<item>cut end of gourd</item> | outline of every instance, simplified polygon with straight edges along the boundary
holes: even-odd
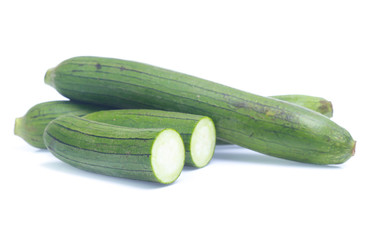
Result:
[[[216,132],[214,124],[211,118],[205,117],[199,121],[194,130],[191,137],[190,148],[191,156],[192,160],[196,167],[200,168],[205,166],[209,163],[213,156],[215,148],[216,142]]]
[[[185,153],[184,144],[181,137],[178,132],[172,129],[165,129],[158,135],[153,144],[151,154],[151,160],[152,168],[156,177],[160,183],[168,184],[174,182],[179,176],[183,168],[185,159]]]
[[[45,75],[44,82],[49,85],[53,87],[54,87],[55,70],[55,69],[56,68],[51,68],[48,70],[47,71]]]

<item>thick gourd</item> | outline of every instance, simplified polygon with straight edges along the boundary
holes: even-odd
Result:
[[[79,117],[65,115],[54,120],[45,128],[44,137],[45,144],[49,151],[59,159],[71,165],[81,169],[101,174],[119,177],[141,180],[158,182],[166,184],[174,182],[180,174],[183,168],[185,155],[183,142],[178,132],[172,129],[138,129],[115,126],[88,120]]]
[[[38,104],[29,109],[27,113],[22,117],[15,119],[14,133],[24,139],[28,143],[33,146],[37,148],[46,148],[44,144],[43,137],[43,133],[45,128],[49,122],[60,116],[68,114],[80,116],[84,115],[88,113],[106,109],[106,108],[94,105],[74,102],[72,101],[51,101]]]
[[[272,98],[264,97],[242,91],[196,77],[141,63],[123,60],[95,57],[76,57],[65,61],[46,73],[45,82],[56,88],[63,95],[71,99],[115,107],[121,107],[130,102],[142,108],[153,108],[202,115],[211,117],[215,124],[218,138],[225,141],[273,156],[302,162],[320,164],[336,164],[343,163],[353,155],[355,147],[355,142],[347,131],[321,114],[296,105]]]
[[[212,120],[208,117],[197,115],[159,110],[125,109],[123,110],[109,110],[96,112],[83,116],[83,118],[104,123],[121,126],[136,128],[171,128],[176,130],[181,136],[185,144],[186,156],[185,163],[186,165],[200,168],[206,166],[210,161],[214,153],[216,137],[214,124]]]

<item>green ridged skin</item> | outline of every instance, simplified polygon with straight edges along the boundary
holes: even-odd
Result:
[[[45,144],[50,152],[59,159],[75,167],[88,171],[111,176],[140,180],[158,182],[167,184],[176,180],[182,170],[183,166],[178,171],[173,179],[165,183],[157,177],[151,162],[152,154],[152,150],[155,140],[161,133],[168,129],[136,129],[110,125],[89,120],[74,116],[62,116],[52,121],[46,128],[43,136]],[[184,163],[184,147],[183,150],[183,159],[182,166]],[[178,135],[183,148],[183,144],[179,134]]]
[[[333,110],[332,103],[329,101],[323,98],[313,96],[301,95],[280,95],[276,96],[271,96],[274,98],[296,104],[307,108],[320,113],[330,118],[333,116]]]
[[[33,147],[44,149],[46,148],[44,144],[43,137],[44,130],[49,122],[60,116],[67,114],[75,115],[80,116],[93,112],[106,109],[108,108],[83,103],[79,103],[71,101],[51,101],[38,104],[29,109],[27,113],[22,117],[15,119],[14,134],[22,138]]]
[[[95,57],[76,57],[67,60],[47,72],[45,78],[45,82],[69,99],[117,107],[125,106],[129,101],[143,108],[157,108],[165,110],[208,116],[213,119],[219,139],[269,155],[282,158],[301,162],[319,164],[340,164],[349,159],[354,153],[355,143],[348,131],[338,125],[323,115],[302,107],[272,98],[259,96],[199,78],[146,64],[124,60]]]
[[[304,95],[298,95],[294,94],[292,95],[281,95],[271,96],[271,98],[273,98],[291,103],[304,107],[324,115],[330,119],[333,115],[333,107],[331,101],[329,101],[323,98],[319,97]],[[227,145],[231,143],[229,143],[221,140],[217,140],[216,144],[219,145]]]
[[[214,141],[206,142],[207,146],[205,147],[212,149],[211,153],[207,162],[202,165],[198,165],[194,160],[191,153],[192,151],[191,138],[197,125],[201,120],[206,119],[212,122],[212,126],[214,127],[213,121],[208,117],[197,115],[175,112],[157,110],[131,109],[121,110],[110,110],[93,112],[82,117],[86,119],[105,123],[115,125],[136,128],[171,128],[176,130],[181,136],[185,145],[186,154],[185,165],[196,167],[203,167],[207,165],[213,156],[215,143],[215,134],[214,137]]]

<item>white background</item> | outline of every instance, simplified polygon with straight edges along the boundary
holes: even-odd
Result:
[[[0,202],[0,239],[228,239],[374,239],[374,187],[373,126],[374,30],[374,2],[357,0],[271,1],[107,1],[4,1],[0,6],[1,131]],[[46,151],[33,148],[20,138],[13,135],[14,119],[23,115],[31,107],[37,103],[64,98],[43,82],[45,71],[68,58],[82,55],[111,57],[143,62],[190,74],[261,95],[268,95],[297,93],[325,97],[334,103],[334,121],[350,131],[357,143],[356,155],[344,164],[337,166],[318,166],[293,162],[270,157],[237,147],[218,147],[210,164],[202,169],[186,168],[174,184],[166,186],[157,184],[97,175],[79,170],[61,162]]]

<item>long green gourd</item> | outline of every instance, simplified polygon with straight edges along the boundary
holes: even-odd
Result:
[[[93,112],[107,109],[107,108],[100,106],[89,104],[81,103],[70,101],[51,101],[38,104],[29,109],[26,114],[22,117],[16,118],[15,123],[14,130],[14,134],[22,138],[29,144],[34,147],[39,148],[45,149],[43,138],[43,133],[45,128],[48,124],[50,122],[59,116],[68,114],[80,116]]]
[[[24,116],[16,119],[15,124],[14,133],[24,139],[26,142],[35,147],[44,149],[46,148],[42,137],[45,128],[49,122],[58,117],[63,115],[70,114],[81,116],[91,112],[102,110],[109,109],[101,106],[76,102],[72,101],[61,100],[59,101],[51,101],[37,104],[28,110]],[[280,95],[278,96],[272,96],[272,97],[300,105],[330,117],[332,116],[332,106],[331,102],[324,99],[325,98],[303,95]],[[228,143],[217,139],[216,144],[230,144]],[[129,103],[125,108],[134,108]]]
[[[159,110],[129,109],[122,110],[110,110],[93,112],[82,117],[86,119],[120,126],[136,128],[171,128],[176,130],[181,136],[185,144],[186,156],[185,163],[186,165],[200,168],[205,166],[209,163],[213,156],[215,147],[216,137],[215,127],[213,122],[209,117],[197,115]]]
[[[53,87],[64,96],[70,99],[116,107],[124,107],[129,102],[137,105],[141,108],[155,108],[172,111],[189,113],[211,117],[214,121],[219,139],[266,154],[273,156],[301,162],[319,164],[337,164],[345,162],[355,153],[355,142],[347,131],[323,115],[296,105],[272,98],[260,96],[192,76],[137,62],[115,59],[95,57],[76,57],[67,60],[46,72],[45,82]]]
[[[168,184],[173,182],[179,177],[184,165],[185,153],[183,141],[177,131],[170,129],[149,129],[129,128],[111,125],[97,122],[70,115],[64,115],[52,121],[46,128],[43,135],[45,144],[49,151],[59,159],[75,167],[88,171],[111,176],[163,183]]]

